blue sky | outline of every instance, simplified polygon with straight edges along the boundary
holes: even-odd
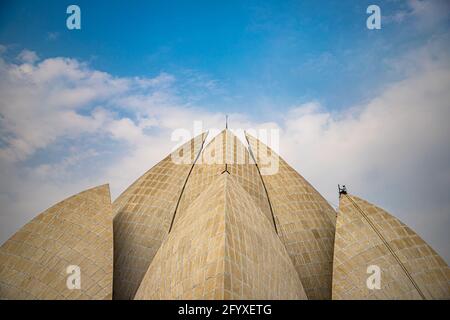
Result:
[[[191,129],[195,121],[203,121],[205,128],[223,128],[225,114],[230,114],[230,129],[274,128],[280,131],[279,153],[332,203],[337,204],[336,184],[346,184],[351,192],[385,208],[410,226],[450,262],[450,196],[450,127],[447,122],[450,117],[450,6],[449,0],[328,1],[74,1],[42,1],[2,0],[0,4],[0,177],[0,243],[38,213],[64,198],[90,187],[109,182],[113,198],[170,151],[176,143],[170,137],[179,128]],[[81,30],[67,30],[66,25],[66,7],[76,3],[81,9]],[[382,30],[367,30],[368,4],[376,4],[381,8]]]
[[[368,30],[365,26],[367,16],[365,8],[374,1],[173,1],[132,1],[126,4],[122,1],[76,1],[82,12],[82,31],[69,31],[65,25],[67,1],[3,1],[0,16],[0,42],[35,51],[42,57],[68,56],[89,62],[92,67],[119,76],[142,76],[151,77],[163,72],[177,75],[181,82],[193,72],[214,84],[216,90],[197,98],[196,102],[207,108],[232,112],[244,108],[268,120],[294,105],[316,99],[328,108],[333,109],[360,103],[373,97],[385,82],[399,77],[386,62],[427,39],[427,32],[418,33],[414,26],[414,19],[400,24],[387,20],[398,12],[412,11],[404,1],[378,1],[384,18],[382,32]],[[185,90],[200,90],[186,86]]]

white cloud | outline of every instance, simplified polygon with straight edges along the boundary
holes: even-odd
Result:
[[[32,64],[39,60],[39,58],[37,54],[33,51],[28,50],[24,49],[26,50],[21,51],[17,58],[22,62],[25,63]]]
[[[113,112],[101,106],[124,108],[130,107],[125,102],[123,106],[117,105],[123,102],[137,100],[140,96],[144,101],[148,101],[155,95],[165,95],[158,89],[173,80],[170,76],[163,74],[152,79],[130,78],[116,78],[106,73],[90,69],[88,66],[73,59],[59,58],[46,59],[38,64],[32,56],[31,51],[24,50],[20,55],[25,62],[20,64],[8,63],[0,58],[0,87],[1,131],[6,138],[7,147],[0,149],[0,157],[7,158],[11,160],[25,160],[36,152],[64,137],[72,137],[87,133],[94,133],[109,128],[117,130],[120,123],[115,123]],[[147,105],[147,109],[157,108],[157,104]],[[129,124],[133,123],[128,118]]]
[[[0,44],[0,54],[2,54],[7,51],[7,46]]]
[[[281,152],[291,164],[325,195],[334,204],[338,203],[337,183],[347,184],[351,193],[362,196],[387,209],[418,232],[450,262],[450,253],[448,229],[450,225],[450,199],[447,194],[450,187],[450,127],[448,123],[450,116],[450,69],[447,64],[448,55],[444,61],[434,61],[424,60],[421,67],[415,66],[417,72],[404,80],[389,85],[380,95],[364,105],[336,112],[329,112],[316,103],[311,103],[294,108],[286,115],[283,125]]]

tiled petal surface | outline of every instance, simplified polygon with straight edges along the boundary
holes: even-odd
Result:
[[[273,210],[280,236],[295,266],[307,295],[309,299],[331,299],[332,267],[335,224],[335,211],[319,193],[300,175],[281,158],[265,145],[247,133],[247,138],[253,154],[260,169]]]
[[[191,205],[176,223],[172,231],[159,250],[146,274],[136,295],[136,299],[307,299],[291,260],[275,232],[272,224],[265,217],[250,195],[242,187],[231,174],[222,173],[210,185]]]
[[[206,134],[202,134],[189,141],[156,165],[147,172],[134,183],[121,195],[113,202],[114,222],[114,299],[132,299],[146,271],[169,229],[182,189],[194,162],[202,147]]]
[[[411,229],[382,209],[360,198],[350,195],[342,195],[340,199],[339,213],[337,219],[334,256],[333,287],[333,299],[450,299],[450,271],[444,260]],[[379,266],[381,273],[380,289],[369,289],[366,283],[368,278],[371,274],[367,272],[367,268],[372,265]]]
[[[112,299],[113,259],[113,242],[112,213],[109,186],[104,185],[84,191],[61,202],[43,212],[23,227],[0,247],[0,299]],[[81,288],[70,290],[67,285],[68,274],[66,268],[71,265],[80,266]]]

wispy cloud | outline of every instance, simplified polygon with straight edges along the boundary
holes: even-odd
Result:
[[[413,24],[419,29],[425,30],[429,30],[435,27],[444,21],[450,19],[450,2],[446,0],[407,0],[405,9],[397,11],[391,15],[385,17],[385,21],[390,22],[401,23],[413,20]]]
[[[51,41],[55,41],[56,40],[60,37],[60,33],[58,32],[48,32],[47,35],[47,40]]]

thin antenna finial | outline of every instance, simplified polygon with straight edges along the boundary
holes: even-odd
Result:
[[[226,129],[228,129],[228,115],[226,115]]]

